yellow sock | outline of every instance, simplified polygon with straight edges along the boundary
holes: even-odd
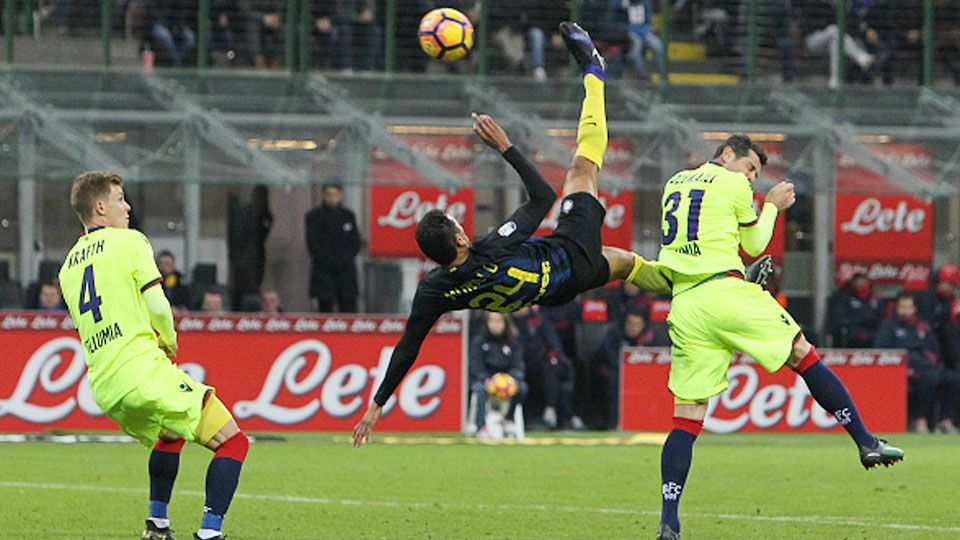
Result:
[[[634,266],[625,281],[633,284],[643,290],[650,291],[660,294],[670,294],[672,291],[672,283],[658,270],[656,261],[650,262],[646,261],[640,256],[634,253]]]
[[[595,164],[602,169],[602,163],[608,140],[607,124],[605,111],[604,88],[604,82],[592,74],[587,74],[583,80],[585,91],[577,136],[577,145],[576,156],[582,156]]]

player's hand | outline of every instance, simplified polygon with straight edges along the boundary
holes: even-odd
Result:
[[[177,355],[178,347],[176,343],[170,344],[161,343],[160,346],[161,348],[168,358],[173,359]]]
[[[489,115],[473,113],[471,115],[474,121],[473,130],[483,141],[486,144],[497,151],[502,154],[513,145],[504,131]]]
[[[782,181],[770,189],[766,195],[765,201],[773,204],[777,207],[779,211],[783,211],[791,207],[796,202],[796,196],[793,183]]]
[[[380,417],[382,413],[382,408],[374,402],[369,407],[363,417],[354,428],[353,439],[353,447],[358,448],[367,441],[374,425]]]
[[[771,255],[764,255],[747,268],[745,274],[745,281],[755,283],[765,288],[768,280],[774,273],[774,268]]]

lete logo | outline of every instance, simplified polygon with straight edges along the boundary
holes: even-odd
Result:
[[[441,193],[435,202],[429,201],[421,201],[420,194],[415,191],[403,191],[393,202],[387,215],[378,217],[377,221],[378,225],[402,229],[416,225],[425,214],[434,209],[444,210],[459,223],[463,223],[467,213],[467,205],[463,202],[456,202],[450,203],[446,193]]]
[[[0,401],[0,418],[9,415],[31,423],[44,424],[54,423],[69,416],[78,406],[83,413],[92,417],[100,417],[104,414],[95,401],[87,378],[83,349],[78,339],[71,337],[61,337],[49,341],[35,351],[26,364],[14,390],[10,397]],[[54,405],[40,405],[30,402],[30,398],[38,384],[44,393],[53,396],[61,395],[76,386],[76,396],[67,398]],[[204,367],[194,364],[180,364],[179,367],[185,371],[195,380],[203,382],[205,375]],[[54,379],[54,375],[64,362],[65,354],[72,355],[72,359],[60,376]]]
[[[710,400],[704,426],[706,430],[717,433],[731,433],[739,431],[749,423],[761,429],[769,429],[784,420],[790,428],[798,428],[809,420],[820,429],[829,429],[836,425],[837,421],[813,400],[807,405],[807,400],[810,396],[809,390],[801,377],[797,376],[792,386],[788,388],[778,384],[771,384],[760,388],[758,371],[749,365],[734,365],[729,368],[728,375],[729,388],[723,394]],[[786,411],[782,410],[786,404]]]
[[[331,372],[332,356],[329,347],[320,340],[304,340],[291,345],[278,356],[268,374],[258,397],[251,401],[238,401],[233,408],[238,420],[258,416],[275,423],[287,425],[302,423],[315,415],[321,408],[334,418],[344,418],[359,412],[364,402],[359,396],[367,387],[369,381],[373,379],[372,389],[378,388],[385,374],[393,348],[385,347],[381,352],[378,367],[369,370],[358,364],[347,364]],[[440,407],[439,394],[446,382],[446,372],[439,366],[425,365],[411,371],[401,385],[397,397],[391,397],[385,405],[383,413],[385,417],[398,402],[404,414],[415,419],[428,417]],[[315,392],[320,387],[319,399],[314,398],[300,407],[288,407],[274,403],[282,389],[297,396]],[[314,367],[304,375],[308,354],[317,356]]]
[[[926,217],[926,211],[920,207],[909,211],[907,201],[903,200],[896,204],[896,208],[883,208],[881,202],[875,198],[866,198],[858,205],[850,221],[841,224],[841,230],[859,235],[867,235],[877,232],[883,233],[892,232],[900,233],[904,232],[915,234],[923,230]]]

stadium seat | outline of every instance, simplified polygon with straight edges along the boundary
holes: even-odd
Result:
[[[471,436],[477,434],[478,428],[475,422],[477,405],[476,395],[470,391],[467,414],[467,418],[464,431],[466,435]],[[513,419],[514,427],[513,434],[518,442],[522,442],[525,438],[525,426],[523,412],[523,405],[518,403],[514,411],[514,415]]]

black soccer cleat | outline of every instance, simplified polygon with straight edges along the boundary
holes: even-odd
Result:
[[[673,530],[669,525],[665,524],[661,524],[656,537],[656,540],[678,540],[680,537],[680,533]]]
[[[861,463],[867,470],[881,465],[888,467],[904,459],[904,452],[902,449],[889,445],[885,439],[877,439],[877,444],[873,447],[867,447],[861,446],[859,450]]]
[[[160,528],[155,525],[150,519],[147,519],[145,529],[141,536],[141,540],[176,540],[172,533],[172,529],[170,527]]]
[[[605,61],[594,45],[588,33],[576,23],[564,21],[560,23],[559,27],[561,35],[568,49],[584,74],[591,73],[602,79],[606,66]]]

